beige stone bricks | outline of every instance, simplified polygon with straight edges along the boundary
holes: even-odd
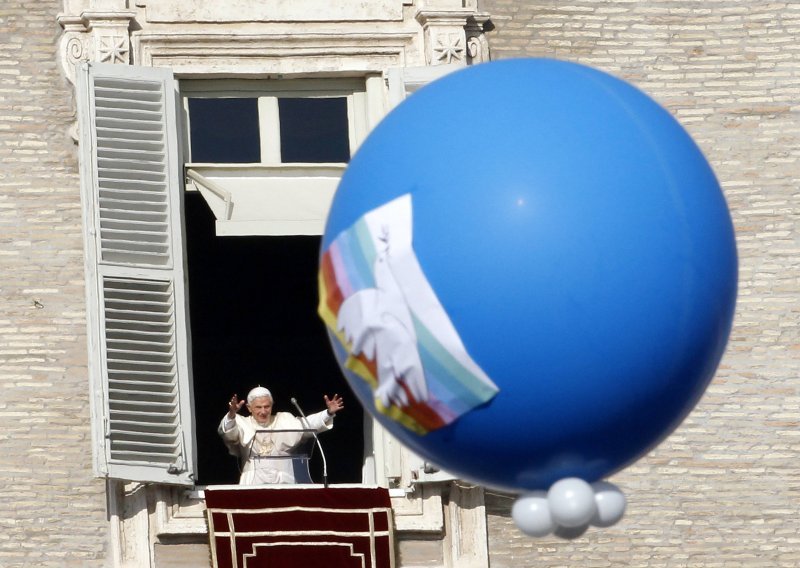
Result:
[[[26,2],[2,0],[0,10],[0,566],[105,566],[108,546],[104,483],[92,476],[86,361],[83,256],[76,151],[68,132],[75,115],[71,86],[62,78],[55,51],[60,32],[54,18],[63,7],[59,1]]]

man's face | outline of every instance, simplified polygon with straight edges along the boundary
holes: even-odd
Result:
[[[258,423],[267,423],[271,414],[273,402],[270,397],[261,397],[253,400],[247,407]]]

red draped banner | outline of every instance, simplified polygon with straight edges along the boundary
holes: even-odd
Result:
[[[303,568],[315,566],[330,568],[393,568],[394,563],[390,497],[385,488],[295,486],[230,487],[206,487],[205,494],[213,564],[215,568]]]

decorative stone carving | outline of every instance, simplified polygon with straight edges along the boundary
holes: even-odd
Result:
[[[81,35],[73,33],[68,34],[70,35],[65,35],[63,39],[64,46],[65,58],[68,63],[75,64],[88,59],[89,55],[84,42],[85,38]]]
[[[449,64],[464,61],[464,51],[463,34],[455,33],[439,33],[436,38],[436,44],[433,48],[433,62],[438,63]]]
[[[96,49],[97,57],[97,61],[104,62],[126,64],[128,63],[129,45],[129,40],[127,36],[109,35],[96,35],[97,46]]]
[[[467,40],[467,64],[475,64],[485,62],[491,60],[488,41],[484,32],[491,30],[490,26],[489,15],[484,13],[477,13],[472,17],[468,18],[465,28],[465,32]]]
[[[455,64],[469,64],[488,60],[488,49],[484,35],[484,23],[488,21],[488,15],[478,13],[471,9],[461,8],[428,10],[420,9],[416,14],[416,19],[422,26],[424,32],[426,63],[430,65]]]
[[[83,20],[79,17],[59,17],[59,22],[65,30],[60,40],[59,54],[60,54],[59,60],[65,75],[71,83],[75,83],[75,66],[82,61],[88,61],[91,57],[87,43],[87,37]]]
[[[360,30],[344,34],[328,31],[310,34],[307,29],[287,36],[286,32],[264,32],[257,35],[244,34],[236,35],[215,32],[182,34],[161,32],[135,35],[132,41],[133,58],[138,65],[168,67],[178,74],[188,75],[271,76],[288,76],[321,73],[378,73],[385,68],[420,65],[422,61],[415,42],[417,34],[405,31],[389,33],[374,29],[371,33]]]
[[[75,83],[75,65],[82,61],[95,61],[119,64],[130,64],[130,42],[129,27],[136,13],[125,10],[120,11],[84,11],[79,15],[60,15],[57,19],[64,30],[60,45],[60,60],[66,76],[70,82]]]

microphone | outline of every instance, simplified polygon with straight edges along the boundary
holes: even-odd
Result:
[[[306,427],[310,430],[316,442],[316,444],[319,449],[323,464],[323,477],[324,487],[328,489],[327,469],[327,465],[325,455],[316,432],[310,425],[305,414],[297,402],[296,398],[292,397],[290,400],[302,417]]]

